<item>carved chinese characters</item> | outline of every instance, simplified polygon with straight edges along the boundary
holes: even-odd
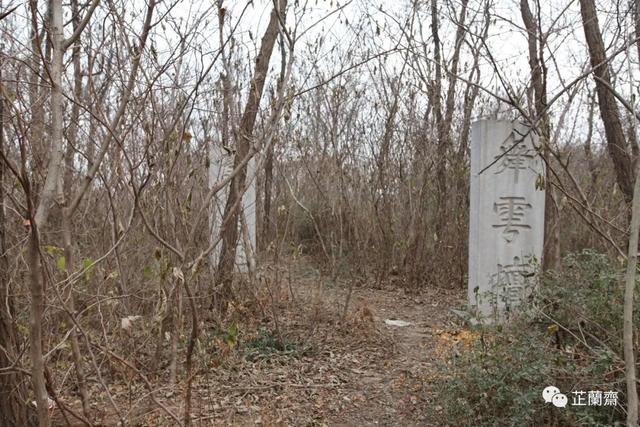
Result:
[[[536,274],[536,268],[542,254],[544,227],[544,192],[536,188],[536,184],[544,174],[544,165],[535,148],[535,135],[524,125],[504,120],[482,120],[474,123],[472,133],[469,258],[469,302],[473,315],[484,323],[502,322],[530,295]]]
[[[523,144],[504,144],[500,146],[500,153],[494,158],[500,163],[495,173],[498,174],[502,173],[507,169],[512,170],[513,172],[514,181],[517,185],[520,170],[525,170],[529,168],[535,156],[534,155],[535,151]]]
[[[499,224],[493,224],[493,228],[504,228],[503,233],[503,237],[508,243],[512,242],[519,233],[519,228],[532,228],[526,222],[525,214],[527,209],[531,209],[531,204],[527,203],[525,197],[511,196],[500,197],[500,202],[494,203],[494,211],[498,214],[499,220]]]

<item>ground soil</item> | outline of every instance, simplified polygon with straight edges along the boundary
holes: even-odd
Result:
[[[320,289],[317,280],[297,276],[293,283],[294,307],[307,306],[302,317],[294,310],[283,309],[280,328],[307,341],[313,347],[309,354],[298,357],[278,356],[246,366],[222,379],[228,386],[226,395],[214,405],[202,404],[220,398],[214,387],[204,387],[206,397],[200,403],[201,414],[196,415],[196,424],[205,425],[394,426],[427,426],[446,425],[438,417],[440,406],[433,398],[431,388],[435,373],[435,364],[441,363],[456,350],[456,336],[460,330],[460,320],[449,310],[464,304],[463,290],[426,288],[416,293],[405,292],[398,284],[389,283],[380,290],[361,284],[353,289],[349,313],[344,320],[340,320],[349,282],[325,285]],[[400,320],[410,323],[406,326],[388,326],[384,320]]]
[[[458,335],[463,334],[460,321],[450,310],[464,305],[464,290],[426,287],[418,292],[408,292],[398,283],[391,281],[377,288],[362,280],[333,282],[311,267],[290,267],[263,280],[261,290],[243,302],[231,306],[226,325],[235,325],[237,332],[223,336],[203,322],[196,354],[198,371],[193,382],[192,425],[199,426],[437,426],[447,424],[438,416],[441,403],[434,398],[432,387],[437,375],[436,366],[457,351]],[[162,386],[162,379],[154,380],[154,397],[165,409],[150,400],[147,386],[132,377],[126,385],[116,377],[109,378],[113,394],[130,425],[149,426],[177,425],[166,412],[170,411],[182,420],[184,383]],[[117,418],[105,411],[96,421],[102,425],[116,425]],[[345,299],[353,283],[352,294],[347,315],[343,317]],[[390,326],[385,320],[400,320],[410,323],[405,326]]]

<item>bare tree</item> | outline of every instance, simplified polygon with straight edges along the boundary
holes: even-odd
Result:
[[[287,0],[279,0],[276,7],[272,10],[269,23],[262,39],[259,53],[256,59],[254,74],[250,84],[247,102],[237,132],[237,149],[234,158],[234,169],[238,168],[250,153],[253,131],[273,49],[279,33],[279,28],[284,22],[287,4]],[[232,273],[235,265],[238,236],[238,202],[241,198],[244,190],[247,173],[246,167],[241,167],[239,171],[232,179],[224,212],[224,216],[226,224],[223,228],[222,248],[216,276],[216,283],[221,285],[222,289],[218,303],[218,307],[225,307],[225,303],[231,296]]]
[[[547,107],[547,76],[545,60],[543,55],[545,47],[545,40],[542,35],[543,28],[539,28],[536,20],[530,8],[528,0],[521,0],[520,4],[521,14],[527,33],[530,71],[534,95],[535,122],[539,124],[538,128],[543,149],[542,154],[546,162],[550,166],[551,125]],[[548,174],[545,184],[545,232],[543,258],[543,270],[557,270],[560,265],[560,251],[558,215],[557,205],[554,195],[554,187],[551,183],[552,175]]]
[[[622,191],[628,204],[631,204],[633,197],[633,175],[631,158],[628,152],[625,138],[615,97],[609,88],[612,87],[610,67],[605,53],[604,44],[598,21],[594,0],[580,0],[581,13],[585,36],[589,50],[589,54],[595,82],[600,113],[605,129],[608,151],[613,163],[618,185]]]
[[[624,352],[627,392],[627,427],[638,426],[638,398],[636,380],[636,372],[634,346],[633,332],[634,328],[633,322],[634,300],[634,296],[636,284],[636,275],[640,226],[640,179],[636,179],[634,187],[634,194],[632,206],[630,235],[628,248],[627,267],[625,281],[623,332]]]
[[[7,232],[5,209],[5,163],[0,160],[0,424],[10,427],[22,426],[27,424],[27,412],[24,403],[26,398],[25,385],[17,372],[11,372],[18,368],[19,349],[15,318],[15,303],[11,288],[11,280],[9,274],[9,260],[7,254],[6,236]],[[5,153],[5,103],[4,90],[0,88],[0,152]],[[0,86],[4,85],[2,78],[2,64],[0,61]]]

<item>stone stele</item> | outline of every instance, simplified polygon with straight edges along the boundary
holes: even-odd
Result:
[[[236,256],[236,270],[243,273],[255,267],[256,231],[256,158],[254,157],[247,164],[246,190],[243,195],[238,224],[239,229]],[[218,145],[213,145],[210,149],[210,159],[209,182],[212,188],[230,175],[233,170],[233,155]],[[218,192],[214,197],[211,214],[211,238],[215,240],[220,236],[223,216],[229,189],[228,184],[224,189]],[[218,243],[211,255],[212,265],[217,265],[220,255],[222,243]]]
[[[522,123],[505,120],[483,120],[473,122],[472,132],[470,187],[469,273],[468,294],[471,315],[479,322],[485,324],[505,322],[527,299],[535,285],[543,248],[545,200],[544,183],[545,172],[544,163],[537,150],[537,137],[531,129]]]

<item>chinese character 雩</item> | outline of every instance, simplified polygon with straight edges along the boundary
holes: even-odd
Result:
[[[506,196],[504,197],[500,197],[500,202],[494,203],[494,210],[498,215],[500,222],[501,223],[492,225],[495,228],[504,228],[503,233],[502,234],[507,242],[512,242],[519,233],[519,228],[531,229],[531,226],[525,223],[525,210],[533,208],[531,204],[526,202],[525,197],[511,196]]]

